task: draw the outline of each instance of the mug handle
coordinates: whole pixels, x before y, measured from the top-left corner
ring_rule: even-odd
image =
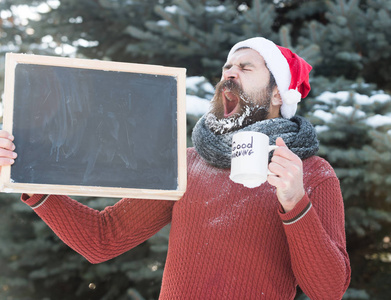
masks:
[[[278,148],[279,148],[279,146],[273,145],[269,145],[269,151],[268,152],[272,151]],[[277,175],[273,173],[269,171],[269,170],[268,168],[268,173],[266,174],[271,175]]]

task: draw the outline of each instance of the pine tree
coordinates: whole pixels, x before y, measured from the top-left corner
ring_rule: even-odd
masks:
[[[172,2],[172,5],[165,2],[161,5],[156,5],[154,9],[158,18],[155,20],[147,20],[143,25],[127,26],[127,34],[139,40],[129,48],[133,53],[148,52],[151,62],[157,61],[172,65],[185,67],[188,68],[188,75],[201,75],[211,78],[217,78],[216,71],[220,69],[227,52],[221,49],[228,49],[227,45],[235,39],[236,29],[239,22],[236,9],[231,1],[225,1],[224,6],[220,1],[213,0],[205,1],[196,1],[178,0]]]
[[[373,86],[366,84],[354,84],[346,91],[339,91],[335,93],[325,92],[315,99],[314,104],[309,113],[310,119],[317,128],[321,146],[319,155],[325,157],[333,166],[341,183],[341,187],[345,204],[346,224],[349,251],[352,267],[352,287],[364,294],[374,295],[380,299],[386,295],[388,287],[383,284],[390,278],[391,270],[389,264],[391,260],[388,253],[389,241],[389,231],[391,224],[391,209],[389,192],[391,179],[389,172],[390,162],[391,96],[379,91],[374,91]]]
[[[340,180],[345,204],[348,247],[352,268],[351,289],[361,295],[359,299],[380,299],[387,298],[387,287],[386,282],[390,280],[391,272],[389,265],[389,237],[391,218],[389,175],[389,124],[373,128],[370,121],[383,118],[388,119],[390,114],[390,101],[373,103],[369,106],[362,103],[362,95],[375,97],[373,93],[384,93],[384,97],[390,97],[384,92],[375,91],[380,87],[390,90],[389,54],[391,39],[387,26],[390,21],[390,1],[353,1],[336,0],[327,2],[327,9],[324,14],[324,19],[310,21],[307,27],[303,27],[302,35],[299,39],[301,44],[310,42],[319,46],[321,60],[314,65],[314,78],[311,84],[313,88],[312,96],[316,98],[325,91],[334,91],[336,96],[333,102],[312,107],[311,101],[305,101],[305,108],[311,116],[317,115],[326,119],[332,115],[332,121],[321,121],[324,131],[318,132],[321,144],[320,155],[324,157],[333,165]],[[346,97],[342,91],[350,91],[350,96]],[[319,119],[314,118],[312,122],[319,125]],[[345,97],[343,102],[338,95]]]
[[[128,26],[127,33],[139,41],[132,46],[133,53],[143,53],[147,51],[151,56],[152,63],[156,59],[161,62],[178,66],[186,67],[189,75],[206,76],[214,85],[221,76],[221,68],[225,61],[229,50],[235,42],[255,36],[262,36],[284,46],[294,48],[291,39],[291,26],[283,26],[286,10],[278,9],[274,1],[268,1],[254,0],[241,3],[229,0],[225,1],[209,0],[200,1],[176,0],[169,4],[155,6],[155,11],[158,16],[158,20],[149,20],[140,29],[140,23],[136,26]],[[314,44],[310,43],[297,49],[297,52],[308,60],[317,59],[318,50]]]
[[[5,1],[0,1],[0,11],[1,13],[0,24],[0,82],[4,83],[5,61],[4,55],[8,52],[22,52],[26,49],[25,46],[34,43],[34,39],[31,38],[31,31],[27,30],[27,25],[22,22],[14,13],[15,7],[13,6],[20,4],[25,4],[25,1],[9,0]],[[0,86],[0,94],[2,94],[3,88],[3,83]],[[2,124],[2,116],[0,116],[0,121]]]
[[[388,30],[391,25],[391,5],[389,1],[385,0],[368,0],[364,1],[354,0],[335,0],[331,1],[327,1],[327,9],[323,20],[314,20],[310,21],[308,27],[303,27],[303,37],[307,36],[313,43],[318,45],[322,53],[322,62],[314,66],[316,74],[328,77],[334,77],[343,76],[348,79],[354,80],[359,77],[364,78],[365,82],[375,83],[381,88],[390,90],[391,75],[389,67],[391,60],[391,32]]]

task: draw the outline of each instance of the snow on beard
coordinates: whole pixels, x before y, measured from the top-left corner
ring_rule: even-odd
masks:
[[[216,134],[223,134],[238,130],[256,122],[264,120],[268,117],[271,100],[271,94],[267,88],[258,91],[255,95],[247,95],[236,82],[232,80],[223,80],[216,85],[215,94],[211,102],[211,107],[210,111],[207,115],[205,121],[207,126]],[[229,115],[233,110],[238,110],[234,114]],[[229,100],[223,98],[228,96],[231,99]],[[224,101],[226,101],[226,108],[224,105]]]

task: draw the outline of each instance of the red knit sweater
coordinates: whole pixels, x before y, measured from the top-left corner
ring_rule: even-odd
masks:
[[[304,160],[304,182],[306,194],[293,210],[284,214],[276,196],[275,188],[266,183],[255,189],[248,189],[229,180],[229,170],[215,168],[205,163],[193,149],[188,149],[188,189],[180,201],[124,199],[100,212],[87,207],[65,196],[53,196],[35,195],[30,198],[22,194],[22,200],[29,204],[63,241],[93,263],[103,262],[127,251],[149,238],[171,221],[171,228],[168,252],[161,291],[160,299],[236,299],[294,299],[296,284],[312,299],[341,299],[350,281],[350,268],[345,242],[343,202],[337,177],[328,163],[319,157],[314,157]]]

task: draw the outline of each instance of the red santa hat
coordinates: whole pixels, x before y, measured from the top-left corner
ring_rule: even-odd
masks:
[[[257,51],[264,58],[266,65],[274,77],[283,103],[281,107],[281,113],[284,118],[290,119],[295,115],[297,108],[297,103],[307,96],[310,90],[309,77],[309,73],[312,68],[306,61],[287,48],[282,47],[275,44],[271,41],[261,37],[255,37],[240,42],[234,45],[230,51],[227,59],[229,60],[231,55],[240,48],[250,48]]]

